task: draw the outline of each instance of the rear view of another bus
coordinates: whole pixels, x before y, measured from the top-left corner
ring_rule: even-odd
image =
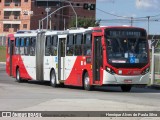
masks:
[[[7,37],[7,38],[6,42],[7,40],[6,45],[6,73],[10,76],[14,75],[13,74],[13,66],[12,68],[13,64],[13,59],[12,59],[14,51],[14,43],[15,41],[14,34],[9,34]]]
[[[36,60],[35,53],[35,47],[37,34],[36,31],[18,31],[17,33],[13,34],[9,34],[7,38],[6,55],[6,71],[8,75],[15,77],[18,82],[22,81],[22,79],[28,80],[33,79],[35,79],[35,58]]]

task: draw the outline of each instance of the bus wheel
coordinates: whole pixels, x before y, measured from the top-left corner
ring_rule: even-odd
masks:
[[[50,83],[52,87],[57,87],[56,78],[56,76],[54,70],[52,70],[50,77]]]
[[[20,77],[19,67],[16,71],[16,80],[17,82],[21,82],[22,81]]]
[[[125,92],[130,92],[130,91],[132,87],[131,85],[122,85],[121,88],[122,91]]]
[[[87,72],[86,74],[85,72],[84,81],[84,89],[89,91],[92,90],[93,86],[90,85],[90,79]]]

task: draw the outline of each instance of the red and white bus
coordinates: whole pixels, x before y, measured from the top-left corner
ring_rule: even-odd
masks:
[[[6,70],[8,74],[16,78],[17,81],[27,80],[50,81],[51,85],[54,87],[61,84],[66,85],[77,86],[81,86],[87,90],[91,90],[95,86],[121,86],[122,91],[126,92],[130,91],[133,85],[147,85],[149,81],[149,67],[150,67],[148,43],[146,30],[140,28],[128,26],[113,26],[111,27],[97,27],[93,28],[72,30],[60,31],[40,31],[42,32],[33,31],[29,33],[17,33],[13,35],[8,35],[7,49]]]

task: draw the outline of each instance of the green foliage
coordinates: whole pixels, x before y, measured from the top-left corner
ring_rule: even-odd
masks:
[[[6,60],[6,47],[2,46],[0,46],[0,62],[5,62]]]
[[[160,41],[158,41],[156,48],[160,48]]]
[[[160,86],[160,80],[155,80],[156,84],[159,84]]]
[[[99,22],[95,22],[97,21],[95,19],[83,18],[78,18],[77,22],[78,26],[77,27],[84,27],[82,28],[94,27],[99,26]],[[70,22],[69,27],[71,28],[72,27],[76,27],[76,23],[76,19],[74,19]]]

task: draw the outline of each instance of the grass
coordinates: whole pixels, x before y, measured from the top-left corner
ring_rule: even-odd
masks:
[[[154,83],[152,84],[159,85],[160,85],[160,79],[154,79]],[[151,80],[150,78],[148,85],[149,87],[151,84]]]
[[[156,80],[155,79],[155,83],[160,85],[160,79]]]
[[[5,62],[6,60],[6,47],[4,46],[0,46],[0,62]]]

